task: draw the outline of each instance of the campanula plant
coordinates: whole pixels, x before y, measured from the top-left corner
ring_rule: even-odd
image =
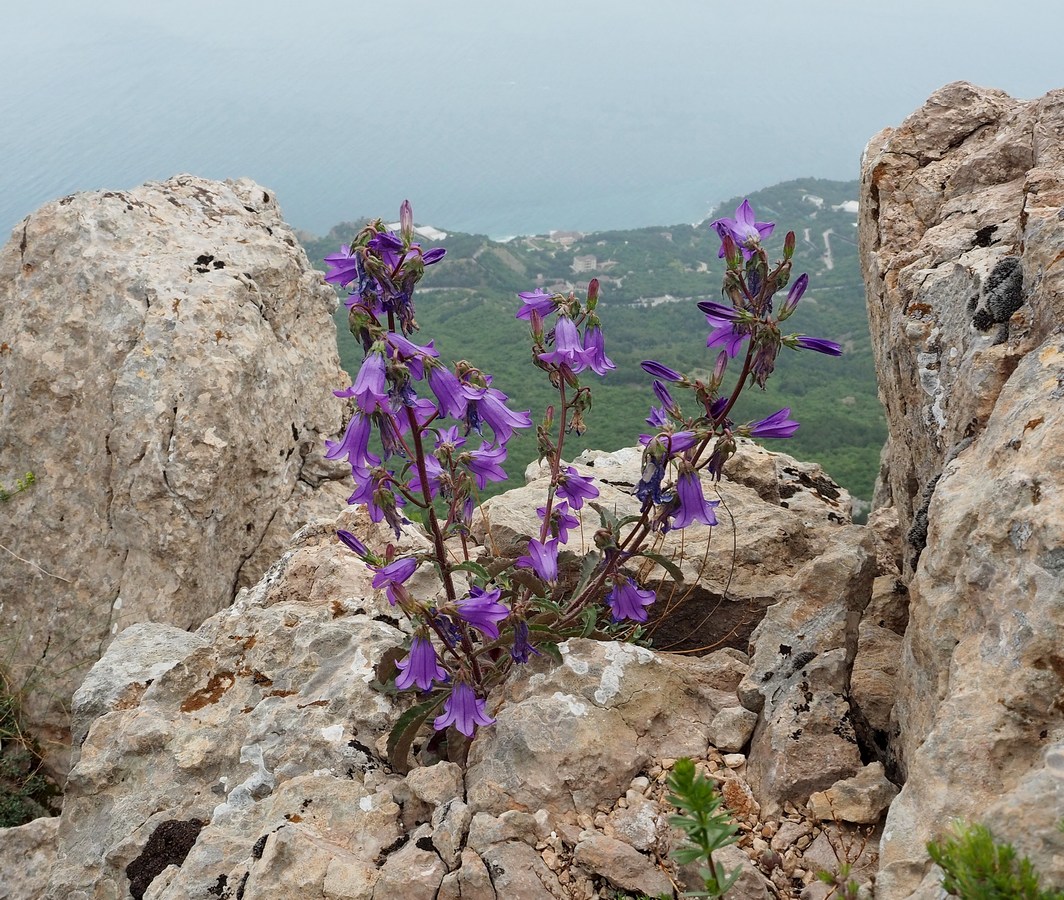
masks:
[[[423,249],[415,240],[411,204],[402,203],[398,232],[375,220],[327,260],[329,282],[348,289],[349,326],[366,354],[351,387],[338,393],[355,407],[341,441],[327,443],[327,457],[349,461],[355,488],[348,502],[365,505],[372,521],[386,523],[399,538],[408,513],[423,521],[432,546],[431,552],[400,556],[391,543],[379,557],[356,536],[341,530],[337,537],[373,570],[373,584],[413,624],[409,647],[377,674],[400,690],[418,690],[421,700],[400,718],[388,744],[393,763],[402,768],[415,735],[430,722],[437,732],[452,728],[467,738],[494,721],[486,710],[487,692],[513,668],[546,651],[557,656],[557,642],[573,635],[634,636],[655,601],[655,591],[637,580],[638,559],[648,559],[679,578],[675,564],[649,549],[657,535],[698,523],[715,526],[718,500],[706,498],[703,475],[717,480],[739,437],[786,438],[798,428],[787,407],[759,421],[736,425],[732,417],[737,400],[750,382],[763,389],[782,347],[838,355],[842,351],[833,341],[780,332],[808,287],[808,277],[800,275],[777,307],[774,297],[788,285],[796,236],[787,234],[783,259],[771,267],[762,242],[775,225],[758,221],[746,200],[733,217],[712,222],[726,267],[721,301],[698,302],[709,329],[706,346],[717,353],[709,380],[696,380],[656,360],[643,361],[659,405],[650,408],[649,432],[638,437],[644,448],[642,474],[635,491],[640,512],[620,518],[595,502],[600,492],[593,479],[563,461],[567,434],[584,432],[593,397],[585,373],[601,377],[613,370],[599,313],[599,282],[592,279],[583,297],[536,290],[520,293],[516,317],[529,323],[532,364],[543,372],[558,395],[536,428],[538,451],[549,477],[538,529],[518,559],[485,561],[474,557],[468,537],[479,494],[491,482],[504,480],[507,445],[516,431],[533,427],[530,411],[514,410],[490,376],[463,359],[447,364],[431,342],[418,341],[413,293],[426,268],[444,259],[444,248]],[[586,504],[598,514],[599,527],[578,575],[567,568],[566,546]],[[406,586],[418,568],[434,566],[443,584],[440,596],[418,596]],[[732,388],[723,389],[727,370],[735,370]]]

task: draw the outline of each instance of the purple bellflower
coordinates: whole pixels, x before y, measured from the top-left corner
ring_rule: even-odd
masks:
[[[429,690],[435,681],[444,682],[448,676],[447,671],[441,666],[434,646],[427,635],[420,634],[413,639],[409,655],[395,664],[401,673],[396,679],[396,687],[400,690],[406,690],[415,684],[422,690]]]
[[[528,623],[522,620],[514,628],[514,643],[510,651],[511,657],[518,663],[526,663],[530,655],[542,656],[542,654],[532,646],[529,640],[529,628]]]
[[[670,421],[665,407],[651,407],[648,417],[645,420],[648,425],[655,428],[664,428]]]
[[[367,555],[369,551],[363,543],[353,534],[343,529],[338,529],[336,532],[337,538],[356,554],[363,557]]]
[[[379,457],[369,451],[369,440],[372,433],[371,420],[360,410],[356,409],[340,442],[326,441],[326,459],[337,459],[346,456],[353,469],[366,468],[366,464],[379,465],[381,461]]]
[[[366,356],[360,368],[352,387],[344,391],[334,391],[335,395],[343,398],[354,397],[357,406],[364,413],[369,414],[386,405],[388,393],[386,386],[386,360],[383,347],[379,350],[373,348]]]
[[[656,596],[654,591],[646,589],[640,589],[629,576],[622,579],[616,579],[612,589],[606,597],[606,602],[611,606],[614,622],[627,618],[639,622],[646,622],[648,618],[646,607],[655,602]]]
[[[587,355],[588,366],[598,375],[603,376],[609,371],[616,368],[615,364],[605,355],[603,334],[600,325],[587,325],[583,338],[583,348]]]
[[[440,490],[443,471],[441,464],[433,454],[424,454],[424,461],[427,480],[428,493],[430,498],[436,497]],[[412,466],[410,479],[406,487],[409,491],[415,493],[423,493],[424,491],[419,472],[416,466]]]
[[[405,557],[396,560],[384,566],[370,566],[376,573],[372,581],[372,586],[377,589],[384,588],[390,604],[394,606],[398,598],[398,594],[395,589],[404,583],[412,576],[418,565],[416,557]]]
[[[558,538],[553,538],[543,542],[533,538],[528,541],[528,554],[520,557],[515,562],[516,566],[522,568],[532,568],[541,579],[549,583],[555,583],[558,578]]]
[[[550,352],[539,354],[539,359],[546,363],[560,366],[565,365],[574,373],[578,373],[591,366],[591,352],[584,348],[577,328],[574,322],[566,316],[559,316],[554,331],[554,350]]]
[[[524,303],[517,313],[516,318],[529,320],[533,312],[541,316],[549,315],[555,310],[557,305],[553,295],[540,288],[530,292],[522,292],[517,295]]]
[[[501,595],[501,589],[486,591],[474,585],[468,598],[457,601],[457,613],[460,618],[479,631],[489,640],[496,640],[499,636],[498,623],[509,616],[510,610],[498,601]]]
[[[438,400],[440,410],[443,414],[458,419],[463,418],[466,410],[467,400],[462,391],[462,385],[458,378],[450,369],[438,364],[429,363],[427,377],[429,388]]]
[[[795,341],[796,348],[813,350],[820,353],[833,356],[842,356],[842,349],[840,345],[832,341],[824,339],[811,337],[803,335],[799,335]]]
[[[352,254],[350,246],[345,244],[341,246],[339,253],[325,257],[324,261],[330,269],[324,279],[329,283],[343,286],[361,277],[361,262],[357,253]]]
[[[486,726],[493,724],[496,720],[485,713],[486,702],[476,696],[474,689],[466,681],[457,681],[450,695],[444,703],[444,713],[434,719],[433,726],[438,732],[452,725],[468,738],[472,738],[477,725]]]
[[[483,443],[479,450],[475,450],[468,453],[469,461],[465,464],[474,477],[478,490],[484,490],[488,481],[504,481],[508,477],[502,466],[508,452],[504,446]]]
[[[720,501],[707,501],[704,497],[698,472],[683,465],[677,483],[677,497],[679,508],[670,527],[676,529],[682,529],[696,522],[701,522],[711,527],[717,524],[714,508]]]
[[[783,408],[775,413],[752,424],[749,428],[750,437],[765,438],[790,438],[797,431],[800,423],[789,419],[791,408]]]
[[[481,419],[491,427],[497,443],[505,444],[513,434],[514,429],[531,427],[532,423],[530,411],[514,412],[505,405],[507,395],[493,388],[476,388],[465,384],[462,389],[467,398],[466,419],[469,427],[478,430],[478,424]]]
[[[706,347],[723,346],[729,357],[734,358],[740,350],[743,342],[749,335],[748,330],[742,326],[740,313],[733,308],[709,301],[705,301],[698,304],[699,308],[704,312],[707,322],[713,329],[707,337]]]
[[[743,254],[744,259],[750,259],[763,238],[768,237],[774,229],[774,223],[761,223],[755,221],[755,214],[748,200],[744,200],[736,210],[734,218],[722,217],[709,224],[722,239],[729,234]],[[718,255],[722,259],[725,254],[723,245]]]
[[[778,314],[778,320],[783,321],[792,314],[807,288],[809,281],[808,275],[803,273],[795,281],[791,286],[786,299]]]
[[[578,510],[582,508],[585,500],[590,500],[599,496],[599,490],[594,485],[592,478],[580,475],[575,466],[569,466],[564,473],[559,476],[559,483],[556,492],[567,501],[572,509]]]
[[[658,362],[651,360],[644,360],[640,364],[644,371],[653,376],[662,380],[677,383],[684,381],[685,377],[680,373]]]
[[[570,514],[569,505],[566,501],[562,501],[552,507],[549,533],[559,538],[562,544],[567,543],[569,529],[580,527],[580,519]],[[546,515],[546,507],[540,507],[536,510],[541,519]]]

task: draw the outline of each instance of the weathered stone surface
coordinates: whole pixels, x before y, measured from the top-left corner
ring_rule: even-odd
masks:
[[[915,522],[924,490],[967,440],[982,431],[998,394],[1019,359],[1041,343],[1064,317],[1064,273],[1056,263],[1064,225],[1057,215],[1064,202],[1063,91],[1053,91],[1037,101],[1018,101],[1001,92],[958,82],[942,88],[897,128],[885,130],[871,139],[863,158],[859,234],[873,345],[889,431],[888,484],[904,534]],[[916,533],[905,555],[906,571],[911,573],[923,536]]]
[[[742,707],[725,707],[717,715],[710,724],[709,738],[711,743],[723,752],[737,752],[743,750],[753,733],[758,720],[757,713]]]
[[[434,900],[447,869],[432,845],[429,828],[424,826],[414,832],[407,843],[395,853],[389,855],[380,871],[374,887],[373,897],[377,900],[389,900],[400,897],[411,900]]]
[[[639,576],[651,586],[665,585],[657,604],[650,608],[650,631],[657,647],[673,651],[725,646],[745,650],[749,635],[774,599],[789,588],[796,570],[830,546],[839,527],[850,522],[850,496],[830,480],[819,466],[798,462],[782,454],[771,454],[748,441],[740,441],[738,454],[730,461],[736,480],[702,481],[706,497],[723,499],[718,514],[720,524],[712,529],[700,524],[665,535],[656,550],[676,562],[686,581],[676,589],[660,566],[642,569]],[[496,548],[501,555],[514,557],[525,552],[527,538],[541,527],[535,510],[542,505],[547,482],[543,477],[488,500],[473,522],[473,533],[483,545]],[[601,494],[596,502],[622,516],[640,512],[634,489],[641,475],[641,448],[628,448],[610,453],[587,451],[574,461],[579,472],[594,477]],[[578,557],[593,547],[593,534],[599,526],[599,514],[586,505],[578,514],[583,524],[581,531],[571,532],[568,548]],[[535,476],[540,469],[530,465],[528,474]]]
[[[887,779],[882,762],[874,762],[866,766],[851,778],[841,780],[826,791],[814,793],[810,798],[810,807],[814,815],[823,820],[833,820],[861,824],[875,824],[898,793],[898,788]]]
[[[548,868],[538,853],[526,844],[517,842],[508,842],[494,845],[483,853],[483,859],[490,874],[492,885],[497,896],[517,900],[566,900],[568,892],[563,889],[554,873]]]
[[[47,885],[51,869],[54,865],[57,849],[57,833],[60,822],[59,817],[42,817],[15,828],[0,828],[0,900],[39,900]]]
[[[748,764],[749,781],[758,800],[770,815],[787,800],[803,804],[811,794],[855,773],[862,766],[849,704],[850,671],[857,648],[860,617],[869,600],[876,566],[872,533],[857,525],[838,530],[833,547],[803,568],[796,578],[794,587],[771,607],[751,639],[755,644],[751,670],[738,690],[745,705],[759,708],[761,715],[752,740]]]
[[[474,810],[499,814],[511,809],[544,810],[563,818],[623,795],[628,784],[650,757],[704,756],[708,743],[709,725],[721,707],[738,704],[734,694],[716,687],[714,658],[674,658],[628,644],[572,639],[561,645],[563,665],[542,668],[531,675],[526,667],[512,676],[499,696],[496,725],[482,733],[472,747],[466,777],[467,800]],[[725,684],[731,681],[730,671],[724,669]]]
[[[906,897],[927,871],[924,843],[955,817],[982,821],[996,833],[1008,836],[1051,880],[1064,881],[1064,835],[1054,829],[1064,805],[1046,800],[1060,795],[1062,780],[1049,761],[1064,750],[1064,603],[1064,520],[1058,500],[1064,496],[1064,470],[1060,440],[1064,425],[1064,340],[1057,334],[1023,358],[1007,382],[979,439],[946,466],[932,502],[928,543],[911,586],[910,624],[904,643],[895,713],[900,733],[894,747],[908,779],[888,817],[882,850],[884,897]],[[1025,828],[1013,827],[1019,816]]]
[[[860,234],[874,345],[890,435],[887,482],[907,542],[903,559],[910,601],[895,703],[894,761],[907,782],[888,812],[875,895],[886,899],[935,895],[937,885],[923,846],[955,817],[986,822],[992,831],[1013,841],[1051,881],[1064,881],[1064,838],[1052,824],[1061,816],[1060,781],[1051,762],[1064,743],[1061,704],[1064,664],[1058,664],[1064,633],[1061,549],[1061,405],[1064,368],[1059,324],[1064,314],[1064,218],[1064,90],[1027,102],[965,83],[945,86],[903,124],[874,137],[863,160]]]
[[[344,474],[322,459],[323,439],[340,431],[342,407],[330,390],[344,385],[330,321],[336,297],[309,265],[270,192],[247,180],[223,183],[181,176],[128,191],[80,194],[46,205],[23,221],[0,253],[0,337],[5,352],[0,390],[0,475],[6,482],[32,469],[38,480],[0,521],[0,542],[14,553],[0,568],[0,632],[16,637],[5,661],[17,684],[29,685],[22,712],[40,732],[54,767],[65,772],[69,697],[118,630],[149,619],[193,629],[261,575],[297,526],[325,509],[331,519],[343,505],[345,489],[327,478]]]
[[[597,832],[585,832],[574,849],[574,862],[589,872],[603,877],[616,887],[630,891],[638,891],[654,897],[672,891],[672,883],[668,876],[657,867],[652,860],[629,845]]]

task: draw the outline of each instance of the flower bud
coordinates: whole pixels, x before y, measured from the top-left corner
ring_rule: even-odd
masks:
[[[728,268],[732,270],[737,270],[741,268],[743,260],[743,255],[741,250],[729,232],[723,236],[722,242],[725,260]]]
[[[599,282],[597,278],[593,278],[589,283],[587,291],[587,309],[589,312],[594,310],[597,304],[599,291]]]
[[[727,351],[721,351],[718,355],[715,365],[713,375],[713,382],[717,387],[722,381],[729,359]]]
[[[412,208],[409,200],[404,200],[400,208],[400,234],[405,244],[409,245],[413,237],[413,223]]]
[[[794,231],[789,231],[785,237],[784,246],[784,260],[790,260],[793,256],[796,245],[796,237]]]

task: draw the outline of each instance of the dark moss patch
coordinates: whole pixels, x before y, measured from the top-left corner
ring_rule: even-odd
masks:
[[[127,866],[125,872],[130,884],[130,895],[136,900],[141,900],[153,880],[169,865],[180,866],[194,845],[205,823],[201,819],[171,820],[161,823],[152,834],[140,855]]]

